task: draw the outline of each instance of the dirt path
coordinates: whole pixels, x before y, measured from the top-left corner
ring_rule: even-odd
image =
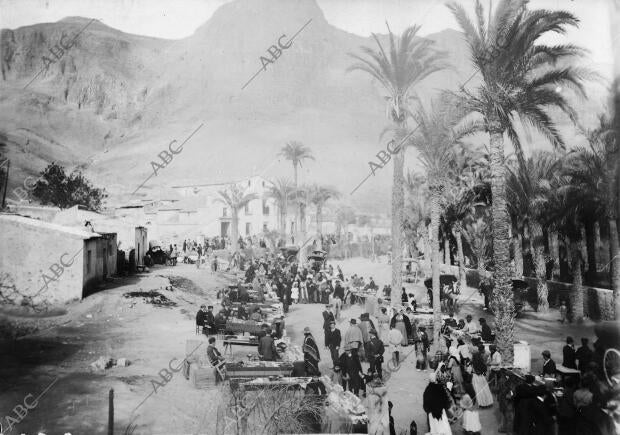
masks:
[[[215,432],[216,410],[221,394],[217,389],[196,390],[178,373],[174,373],[167,384],[163,382],[159,373],[177,365],[185,357],[187,339],[195,339],[194,316],[201,303],[214,303],[216,291],[228,282],[225,276],[211,274],[208,270],[181,264],[173,268],[158,268],[136,278],[116,279],[106,290],[67,307],[67,313],[52,319],[59,325],[18,341],[14,350],[5,345],[0,354],[0,414],[6,431],[6,418],[28,393],[37,396],[51,384],[50,388],[16,425],[15,433],[56,435],[69,432],[74,435],[107,433],[108,391],[114,388],[115,406],[115,433],[122,435],[130,421],[135,425],[134,434],[211,434]],[[397,428],[407,431],[411,420],[416,420],[421,434],[427,428],[422,407],[422,393],[427,383],[428,373],[415,371],[415,359],[410,356],[388,382]],[[581,327],[560,325],[556,312],[545,316],[529,314],[517,322],[516,336],[531,343],[534,372],[538,369],[540,352],[548,347],[560,363],[563,334],[592,337],[591,324]],[[322,359],[319,370],[329,374],[331,362],[323,343],[321,304],[292,306],[286,320],[287,332],[293,342],[300,345],[305,325],[310,327],[320,347]],[[388,264],[355,259],[340,262],[346,275],[356,273],[373,277],[380,286],[389,281],[390,271]],[[146,303],[140,298],[124,298],[123,292],[157,290],[178,305],[171,307],[157,307]],[[458,317],[471,313],[476,317],[485,316],[475,289],[464,289],[463,296],[467,301]],[[129,367],[113,367],[102,372],[92,371],[89,365],[101,356],[130,359]],[[496,434],[496,410],[482,410],[483,434]],[[356,306],[344,310],[339,326],[344,335],[349,318],[359,316],[362,307]],[[424,287],[408,285],[420,301],[424,301]],[[243,359],[247,353],[247,348],[236,348],[234,359]],[[167,290],[170,275],[176,277],[174,291]],[[455,424],[454,434],[460,433]]]

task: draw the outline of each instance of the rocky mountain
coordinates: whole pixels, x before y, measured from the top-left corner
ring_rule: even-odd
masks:
[[[348,53],[357,52],[362,45],[374,45],[374,40],[350,34],[329,24],[314,0],[237,0],[224,5],[189,38],[173,41],[127,34],[86,18],[68,18],[60,21],[1,31],[0,139],[12,164],[10,186],[19,185],[26,176],[39,170],[54,159],[71,168],[80,166],[95,183],[108,186],[114,203],[130,200],[131,193],[153,172],[151,162],[175,139],[178,145],[202,125],[170,163],[139,189],[134,198],[157,197],[163,189],[179,184],[226,181],[256,172],[268,178],[293,173],[287,162],[278,160],[277,152],[288,140],[298,140],[311,147],[317,160],[302,167],[301,181],[331,183],[347,195],[368,173],[368,163],[387,140],[378,138],[387,124],[382,90],[363,73],[345,71],[352,61]],[[418,90],[425,99],[440,89],[455,88],[473,73],[461,34],[449,29],[429,36],[448,57],[452,67],[428,77]],[[363,208],[371,204],[388,207],[392,167],[386,167],[357,191],[350,200]],[[68,46],[75,36],[75,44],[54,58],[56,44]],[[275,49],[279,42],[283,48],[299,30],[289,48]]]

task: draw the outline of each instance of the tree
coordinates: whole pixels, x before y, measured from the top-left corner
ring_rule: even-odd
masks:
[[[512,361],[514,336],[514,300],[511,285],[510,244],[509,230],[510,224],[506,202],[504,150],[503,151],[504,132],[510,138],[518,158],[523,161],[521,143],[514,127],[518,117],[526,129],[532,127],[542,134],[555,148],[564,148],[564,142],[547,110],[556,107],[574,121],[577,117],[563,92],[557,92],[558,88],[571,90],[585,97],[582,83],[586,71],[572,66],[559,66],[584,53],[581,48],[568,44],[548,45],[540,42],[540,38],[551,33],[564,34],[569,26],[578,27],[578,18],[564,11],[530,10],[526,8],[527,0],[501,0],[493,13],[485,23],[485,13],[480,1],[476,0],[475,7],[475,25],[461,5],[454,3],[448,5],[463,31],[468,44],[473,66],[483,79],[474,92],[461,87],[458,104],[481,116],[484,126],[490,137],[490,163],[492,186],[492,222],[495,268],[494,272],[497,334],[498,344],[505,361]]]
[[[218,191],[220,197],[215,200],[231,208],[232,222],[231,234],[232,250],[235,254],[238,250],[238,229],[239,219],[238,212],[253,200],[259,197],[254,193],[245,193],[244,189],[238,185],[234,184],[224,190]]]
[[[282,237],[286,238],[286,225],[289,200],[293,198],[295,190],[293,183],[287,178],[278,178],[269,185],[267,195],[275,201],[279,211],[279,224]]]
[[[339,243],[342,247],[348,251],[349,247],[349,240],[348,225],[354,223],[355,223],[355,212],[350,206],[342,205],[337,208],[336,213],[336,231],[339,237]],[[341,235],[344,230],[344,239]]]
[[[544,230],[550,223],[548,210],[554,188],[557,184],[557,178],[561,172],[561,159],[556,155],[549,152],[539,152],[535,153],[525,161],[508,167],[506,186],[507,198],[511,214],[520,216],[524,225],[529,228],[530,249],[534,257],[535,273],[537,280],[537,310],[541,312],[547,312],[549,307],[548,300],[548,290],[546,280],[546,264]]]
[[[589,191],[581,189],[579,185],[573,182],[569,174],[558,177],[551,190],[549,204],[547,208],[552,226],[561,235],[569,239],[567,254],[573,278],[573,284],[570,296],[570,303],[572,318],[579,323],[583,322],[584,312],[584,291],[582,276],[582,257],[580,245],[582,235],[580,221],[589,206]],[[580,158],[570,154],[565,161],[570,164],[571,160]],[[567,174],[571,171],[564,168],[563,173]]]
[[[298,168],[301,167],[304,160],[315,160],[310,148],[297,141],[291,141],[286,143],[284,147],[281,150],[279,154],[292,163],[294,171],[294,186],[296,192],[298,189]],[[298,205],[295,211],[295,219],[296,225],[300,225],[298,220],[299,214]],[[298,227],[296,231],[300,231]]]
[[[92,211],[100,211],[107,196],[104,189],[95,188],[83,175],[80,171],[74,171],[68,176],[63,167],[55,163],[51,163],[42,171],[32,191],[33,196],[36,198],[44,205],[50,204],[63,209],[72,207],[76,205],[81,205]]]
[[[316,209],[316,220],[317,232],[320,236],[322,233],[322,211],[325,203],[331,199],[336,199],[340,197],[340,195],[338,191],[332,187],[322,186],[315,184],[310,186],[308,190],[308,197],[310,202],[315,205]]]
[[[365,56],[350,54],[356,61],[347,71],[357,70],[365,72],[378,81],[387,93],[386,97],[388,118],[397,129],[394,140],[397,144],[401,142],[406,128],[406,120],[409,109],[409,99],[416,99],[413,89],[420,81],[443,68],[444,55],[433,48],[434,42],[428,39],[416,38],[420,26],[413,26],[404,30],[397,42],[388,26],[389,46],[387,53],[376,34],[372,34],[378,49],[367,47],[360,48]],[[404,152],[401,147],[393,156],[392,213],[392,289],[397,293],[402,285],[402,238],[404,199]],[[393,307],[398,303],[397,298],[392,298],[391,303]]]
[[[415,132],[410,138],[408,143],[418,150],[419,159],[426,170],[428,184],[431,195],[430,216],[431,261],[432,273],[434,324],[434,344],[439,345],[439,334],[441,326],[440,285],[439,240],[439,230],[442,194],[450,178],[449,171],[454,158],[456,146],[463,137],[471,133],[471,128],[478,128],[474,125],[461,123],[465,112],[459,107],[453,104],[455,100],[445,93],[432,103],[429,111],[422,106],[413,114],[413,118],[417,125]]]
[[[407,195],[407,199],[403,227],[405,236],[410,246],[410,250],[417,249],[421,238],[423,241],[423,249],[425,269],[430,269],[430,243],[428,239],[429,234],[427,227],[430,220],[430,193],[427,186],[425,177],[420,174],[408,171],[405,184]]]
[[[567,162],[565,169],[575,187],[576,191],[585,192],[590,205],[589,214],[606,217],[609,225],[609,234],[611,266],[610,276],[616,302],[616,315],[620,314],[619,304],[620,284],[620,251],[617,222],[618,216],[618,201],[620,177],[620,168],[617,163],[620,159],[613,119],[602,113],[598,118],[598,122],[595,128],[590,130],[581,129],[588,142],[588,147],[580,147],[574,150],[574,154]]]
[[[466,277],[464,263],[464,254],[462,237],[464,221],[470,215],[477,205],[484,205],[484,197],[479,194],[484,190],[488,161],[485,155],[479,150],[462,146],[456,149],[450,162],[449,177],[443,196],[444,208],[442,219],[444,230],[444,236],[446,240],[451,234],[457,243],[457,259],[459,267],[459,277],[462,287],[466,287]]]

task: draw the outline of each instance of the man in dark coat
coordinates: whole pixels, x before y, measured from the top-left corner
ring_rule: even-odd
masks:
[[[363,372],[359,358],[356,354],[352,352],[352,345],[345,345],[345,352],[339,357],[339,366],[341,367],[343,374],[343,383],[346,383],[346,390],[353,392],[357,396],[361,387]]]
[[[375,373],[382,379],[382,369],[383,355],[385,351],[385,347],[382,341],[378,338],[376,329],[371,329],[369,333],[370,333],[370,340],[367,346],[367,351],[366,356],[370,364],[369,371]]]
[[[267,333],[259,339],[258,353],[262,358],[263,361],[275,361],[277,358],[277,353],[275,345],[274,340],[271,334]]]
[[[551,358],[550,352],[548,350],[544,350],[542,353],[543,359],[543,366],[542,373],[543,377],[548,376],[555,376],[557,370],[556,369],[556,364]]]
[[[204,329],[205,325],[206,313],[206,306],[202,304],[199,310],[196,315],[196,324],[197,330],[198,332],[198,327],[203,327],[203,333],[206,333]]]
[[[593,357],[593,351],[589,348],[588,343],[588,338],[581,338],[582,346],[575,352],[575,357],[579,364],[578,367],[581,373],[585,373]]]
[[[208,306],[208,310],[205,315],[205,334],[209,335],[216,334],[215,319],[213,312],[213,306]]]
[[[569,368],[576,369],[576,351],[575,351],[573,338],[569,336],[565,339],[567,344],[563,347],[563,359],[562,366]]]
[[[518,385],[515,389],[514,402],[514,417],[513,428],[515,435],[530,435],[533,427],[533,417],[532,408],[533,402],[536,398],[537,392],[536,388],[533,384],[534,380],[534,376],[530,375],[525,375],[525,383]]]
[[[237,317],[240,319],[244,320],[248,320],[249,316],[249,314],[247,310],[247,307],[245,302],[243,302],[238,309],[237,313]]]
[[[335,365],[338,364],[339,358],[339,351],[341,344],[342,339],[340,330],[336,328],[335,321],[332,320],[329,325],[329,329],[326,333],[325,344],[329,348],[333,364]]]
[[[330,330],[330,324],[335,321],[335,318],[333,313],[331,310],[331,305],[326,305],[325,309],[322,313],[322,314],[324,321],[323,323],[324,337],[325,346],[328,347],[327,343],[327,339],[328,333]]]
[[[428,417],[429,413],[434,419],[441,420],[444,412],[450,407],[450,399],[444,386],[437,382],[435,373],[431,372],[429,376],[429,383],[423,393],[423,408]]]

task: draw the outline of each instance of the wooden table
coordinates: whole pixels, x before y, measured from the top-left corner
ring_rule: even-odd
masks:
[[[264,361],[266,362],[226,363],[226,371],[228,379],[244,379],[267,378],[270,376],[275,376],[290,377],[293,367],[292,363],[277,361]]]

